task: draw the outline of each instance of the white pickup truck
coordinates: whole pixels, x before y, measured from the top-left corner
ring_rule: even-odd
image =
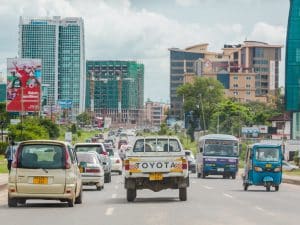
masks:
[[[179,189],[179,198],[182,202],[187,200],[187,187],[189,186],[188,163],[185,157],[185,153],[179,140],[175,137],[145,137],[137,138],[133,146],[134,147],[127,152],[127,156],[124,162],[125,168],[125,187],[127,190],[127,201],[135,201],[137,190],[140,189],[149,189],[156,192],[165,189]]]

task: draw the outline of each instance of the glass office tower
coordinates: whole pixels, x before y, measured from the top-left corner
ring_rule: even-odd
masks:
[[[290,0],[290,7],[288,25],[286,47],[286,52],[285,85],[285,102],[287,111],[293,112],[292,134],[292,138],[296,139],[300,138],[300,28],[300,0]]]
[[[61,19],[60,17],[46,18],[26,18],[20,17],[19,28],[19,56],[23,58],[38,58],[42,60],[42,84],[48,86],[46,95],[47,97],[47,105],[57,105],[59,101],[72,101],[72,115],[75,115],[84,111],[85,107],[85,57],[83,20],[80,18],[67,18]]]

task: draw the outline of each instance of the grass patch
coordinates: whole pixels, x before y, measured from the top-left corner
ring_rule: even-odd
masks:
[[[0,173],[8,173],[7,166],[7,162],[5,158],[4,159],[4,155],[0,155]]]
[[[286,175],[293,176],[300,176],[300,169],[296,169],[298,170],[290,171],[286,171],[282,172]]]

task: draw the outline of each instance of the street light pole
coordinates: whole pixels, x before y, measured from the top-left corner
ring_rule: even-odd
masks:
[[[202,99],[202,95],[200,92],[200,101],[202,114],[203,124],[204,133],[205,135],[206,127],[205,119],[204,112],[203,103]]]

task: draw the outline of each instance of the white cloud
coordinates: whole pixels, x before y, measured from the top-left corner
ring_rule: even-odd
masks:
[[[183,23],[174,19],[171,19],[161,14],[155,13],[146,9],[138,10],[132,7],[129,0],[104,0],[100,1],[92,0],[34,0],[29,1],[9,0],[2,0],[0,7],[0,13],[1,17],[0,24],[1,29],[7,32],[0,32],[0,39],[1,43],[6,43],[0,46],[0,70],[4,71],[7,68],[3,68],[7,57],[13,57],[17,54],[18,22],[19,16],[53,16],[58,15],[62,17],[75,16],[84,17],[85,27],[86,59],[124,59],[141,60],[145,65],[145,98],[149,97],[158,100],[168,100],[169,92],[169,53],[167,49],[171,47],[175,47],[184,48],[191,45],[207,42],[211,44],[211,50],[220,50],[225,43],[240,43],[246,38],[244,28],[240,23],[224,24],[208,24],[205,26],[194,23]],[[248,38],[265,41],[272,43],[282,43],[284,35],[284,28],[279,26],[278,27],[263,23],[257,23],[253,29]],[[176,0],[177,4],[193,4],[197,2],[193,0],[185,1],[181,0]]]
[[[176,4],[180,5],[178,6],[189,7],[195,5],[198,3],[197,0],[176,0]]]
[[[281,44],[285,43],[286,32],[286,28],[282,26],[271,25],[263,22],[260,22],[255,24],[253,29],[251,33],[250,34],[249,39],[258,40],[268,42],[272,44]]]

